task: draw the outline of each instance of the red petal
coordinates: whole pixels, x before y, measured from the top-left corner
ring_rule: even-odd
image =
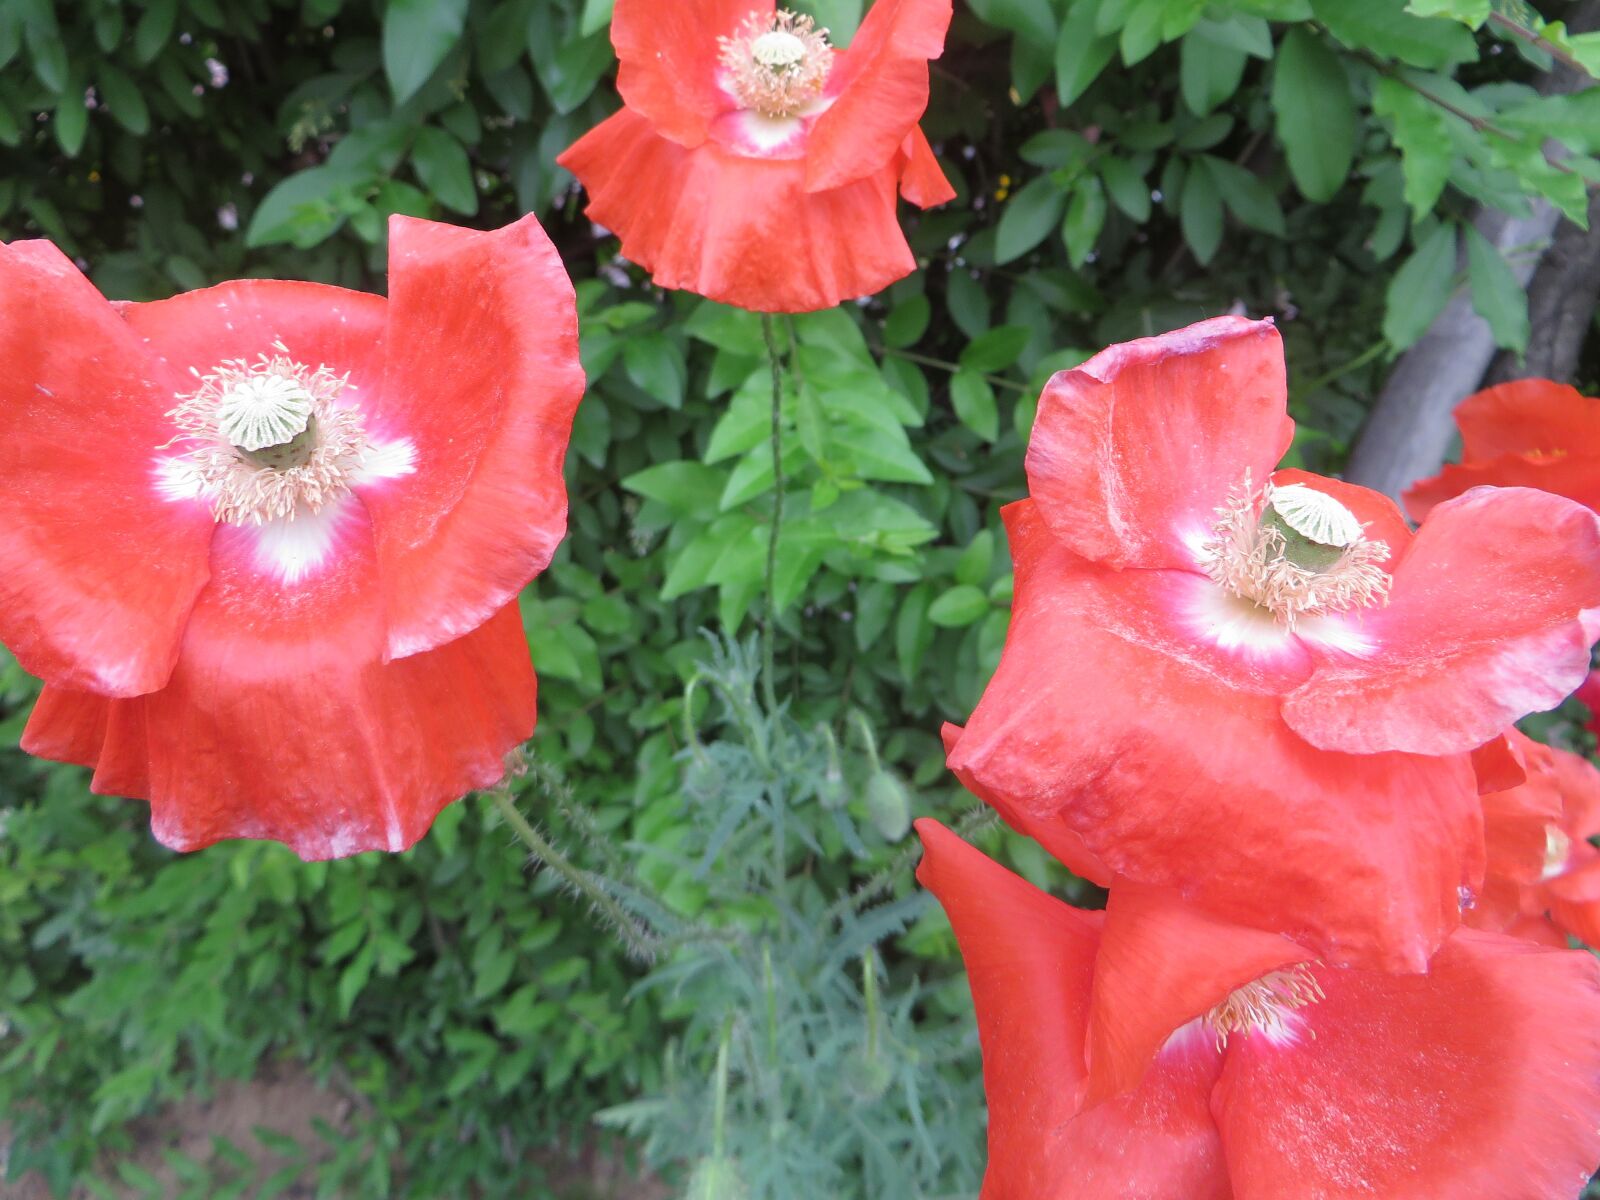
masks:
[[[1204,1014],[1237,989],[1275,969],[1311,958],[1302,947],[1279,935],[1218,921],[1183,903],[1171,893],[1120,880],[1112,884],[1095,972],[1088,1036],[1090,1074],[1087,1105],[1136,1087],[1172,1033]]]
[[[21,739],[21,749],[35,757],[93,768],[98,758],[105,735],[111,699],[46,684],[34,705]]]
[[[1074,552],[1114,567],[1196,566],[1196,546],[1212,534],[1217,509],[1248,475],[1259,487],[1289,445],[1294,428],[1286,413],[1286,387],[1281,339],[1271,322],[1221,316],[1165,335],[1112,346],[1080,367],[1054,376],[1043,391],[1026,458],[1030,492],[1062,542]]]
[[[1085,563],[1062,548],[1032,503],[1006,509],[1018,579],[1012,622],[1001,663],[950,760],[954,770],[1006,810],[1073,829],[1107,867],[1138,882],[1175,889],[1217,917],[1287,935],[1332,961],[1359,960],[1418,970],[1458,919],[1459,888],[1482,881],[1482,831],[1475,779],[1468,756],[1348,755],[1319,751],[1293,734],[1278,716],[1280,676],[1208,651],[1165,607],[1164,586],[1197,578],[1181,572],[1110,571]]]
[[[391,658],[426,651],[472,630],[513,600],[524,585],[547,565],[565,532],[567,509],[563,464],[574,413],[583,391],[574,293],[558,255],[533,216],[488,234],[404,217],[391,219],[386,371],[374,418],[380,432],[413,440],[417,472],[400,483],[364,489],[361,496],[372,516]]]
[[[1436,506],[1475,487],[1485,486],[1533,488],[1567,497],[1593,509],[1600,509],[1600,457],[1584,456],[1537,459],[1520,456],[1503,456],[1483,463],[1446,466],[1439,475],[1417,483],[1404,494],[1406,509],[1417,520],[1424,520]]]
[[[1396,569],[1389,605],[1362,613],[1375,648],[1369,657],[1327,662],[1284,703],[1284,718],[1302,736],[1321,748],[1365,754],[1394,749],[1434,755],[1468,752],[1528,713],[1554,707],[1581,683],[1588,672],[1593,616],[1584,611],[1600,605],[1600,523],[1593,513],[1563,498],[1523,489],[1481,489],[1440,506],[1425,523]]]
[[[1488,875],[1520,883],[1537,882],[1544,871],[1548,827],[1559,822],[1563,811],[1562,796],[1554,769],[1552,750],[1512,730],[1527,768],[1527,780],[1516,787],[1483,795]]]
[[[955,198],[956,192],[946,177],[921,129],[914,128],[902,146],[901,155],[904,162],[900,180],[900,193],[906,200],[925,209],[949,202]]]
[[[1529,740],[1514,730],[1507,734],[1495,737],[1473,750],[1472,761],[1480,793],[1509,790],[1525,782],[1527,777],[1526,764],[1522,751],[1523,744]]]
[[[1292,1196],[1402,1200],[1530,1200],[1578,1196],[1600,1156],[1600,977],[1589,955],[1549,949],[1499,935],[1462,930],[1440,951],[1426,977],[1352,971],[1318,971],[1327,998],[1301,1011],[1315,1036],[1286,1046],[1256,1037],[1232,1041],[1214,1100],[1237,1200],[1278,1200]]]
[[[1589,946],[1600,948],[1600,857],[1596,857],[1548,881],[1538,892],[1555,921],[1561,928]]]
[[[943,904],[960,944],[977,1013],[989,1110],[989,1169],[984,1188],[985,1200],[1015,1200],[1046,1195],[1062,1164],[1052,1158],[1057,1131],[1075,1115],[1084,1082],[1084,1034],[1099,920],[1054,899],[986,857],[936,821],[924,818],[915,823],[926,852],[916,876]]]
[[[1462,436],[1464,462],[1484,462],[1501,456],[1525,453],[1600,456],[1600,399],[1585,397],[1573,387],[1543,379],[1523,379],[1482,390],[1461,403],[1455,410],[1455,419]]]
[[[0,422],[0,635],[24,668],[54,684],[108,695],[133,696],[162,686],[171,672],[184,622],[207,577],[206,554],[214,525],[207,511],[167,501],[157,487],[157,454],[178,432],[166,416],[187,382],[148,351],[97,291],[58,250],[46,242],[24,241],[0,247]]]
[[[617,87],[627,107],[648,120],[661,135],[686,146],[695,147],[706,139],[708,125],[717,116],[738,106],[718,84],[721,49],[718,37],[734,35],[748,14],[770,15],[776,5],[770,0],[615,0],[610,35],[618,58]]]
[[[890,163],[927,108],[929,93],[929,61],[941,56],[952,13],[952,0],[879,0],[871,6],[850,46],[836,57],[826,89],[833,102],[816,120],[807,140],[805,190],[813,193],[837,188],[874,176]]]
[[[1584,727],[1600,735],[1600,671],[1592,671],[1574,694],[1575,698],[1589,709],[1590,719]]]
[[[660,286],[691,291],[721,302],[759,312],[807,312],[831,307],[842,301],[874,293],[915,270],[915,262],[896,217],[897,168],[887,159],[879,173],[844,187],[813,195],[803,191],[803,159],[751,158],[730,153],[712,141],[692,151],[658,136],[644,119],[623,109],[563,153],[559,162],[580,178],[589,194],[589,217],[620,235],[623,255],[647,268]]]
[[[185,851],[234,837],[281,840],[309,861],[374,849],[403,850],[425,833],[436,813],[455,798],[501,779],[505,754],[530,736],[534,720],[534,679],[515,606],[508,606],[471,634],[432,651],[384,664],[381,598],[369,531],[358,504],[348,504],[334,554],[298,583],[283,583],[262,563],[255,528],[220,526],[213,556],[214,580],[195,608],[171,682],[159,693],[113,704],[94,790],[151,799],[153,832],[164,844]]]

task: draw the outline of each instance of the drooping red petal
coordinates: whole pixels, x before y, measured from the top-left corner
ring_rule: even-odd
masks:
[[[1532,488],[1564,496],[1592,509],[1600,510],[1600,456],[1576,456],[1542,459],[1516,455],[1508,455],[1481,463],[1445,466],[1439,475],[1417,483],[1403,494],[1407,511],[1417,521],[1425,520],[1435,507],[1447,500],[1480,486]]]
[[[1561,822],[1564,804],[1554,766],[1554,751],[1513,730],[1509,736],[1516,738],[1528,774],[1525,782],[1510,789],[1483,794],[1488,874],[1523,884],[1537,881],[1544,870],[1548,828]]]
[[[939,164],[926,137],[919,127],[912,130],[901,149],[903,165],[900,176],[900,193],[908,201],[925,209],[949,202],[955,198],[956,193]]]
[[[692,148],[706,139],[708,126],[714,118],[737,104],[718,84],[721,48],[718,37],[734,35],[747,15],[772,15],[775,0],[615,0],[610,36],[618,58],[617,88],[628,108],[648,120],[662,136]]]
[[[416,473],[361,493],[372,518],[387,631],[387,656],[398,658],[433,648],[475,629],[512,600],[529,580],[546,566],[565,533],[567,506],[563,467],[573,417],[585,385],[578,354],[575,296],[559,256],[533,215],[496,231],[480,232],[403,217],[392,218],[385,375],[370,428],[381,436],[411,439]]]
[[[157,453],[178,432],[166,415],[189,383],[146,349],[102,296],[53,245],[38,240],[0,246],[0,479],[0,638],[28,671],[63,687],[123,697],[162,687],[171,672],[184,622],[207,577],[206,555],[214,524],[205,510],[169,503],[158,490]]]
[[[915,823],[926,853],[916,876],[943,904],[960,943],[978,1019],[989,1113],[989,1167],[984,1186],[984,1200],[1022,1200],[1027,1196],[1046,1196],[1061,1165],[1054,1156],[1058,1132],[1076,1113],[1085,1080],[1084,1035],[1099,920],[1054,899],[991,860],[937,822],[924,817]]]
[[[1456,408],[1454,416],[1462,438],[1464,463],[1484,462],[1505,455],[1535,454],[1577,456],[1600,456],[1600,398],[1585,397],[1571,386],[1544,379],[1523,379],[1491,387],[1471,396]]]
[[[1527,777],[1526,762],[1522,750],[1523,743],[1530,740],[1514,730],[1489,740],[1472,751],[1472,761],[1480,793],[1509,790],[1525,782]]]
[[[807,140],[805,190],[812,193],[831,190],[874,176],[889,164],[926,111],[929,95],[929,61],[942,55],[945,37],[952,15],[952,0],[875,0],[848,48],[837,55],[825,92],[833,103],[816,119]]]
[[[1427,976],[1318,970],[1327,998],[1299,1012],[1315,1035],[1284,1046],[1262,1038],[1234,1039],[1213,1101],[1237,1200],[1278,1200],[1292,1196],[1361,1200],[1542,1200],[1579,1195],[1600,1157],[1600,981],[1590,956],[1472,930],[1461,930],[1436,956]]]
[[[1583,856],[1587,860],[1545,883],[1538,892],[1556,923],[1564,930],[1591,947],[1600,948],[1600,856]]]
[[[1561,802],[1561,826],[1570,837],[1580,842],[1600,833],[1600,772],[1591,761],[1579,754],[1557,747],[1548,747],[1550,771]]]
[[[887,160],[877,175],[816,195],[804,192],[802,159],[758,158],[731,153],[712,141],[692,151],[658,136],[646,121],[624,109],[599,125],[558,159],[582,181],[589,195],[589,217],[620,235],[623,255],[647,268],[660,286],[690,291],[721,302],[759,312],[808,312],[876,292],[915,270],[915,261],[896,218],[897,167]]]
[[[1204,647],[1172,599],[1210,582],[1182,572],[1112,571],[1086,563],[1063,548],[1030,501],[1006,509],[1017,580],[1012,622],[1002,660],[949,763],[983,795],[1034,821],[1065,823],[1107,867],[1138,882],[1174,889],[1215,916],[1287,935],[1332,962],[1363,961],[1417,971],[1458,919],[1459,888],[1477,889],[1482,878],[1482,818],[1469,757],[1326,753],[1297,737],[1277,715],[1284,671]]]
[[[1089,1085],[1085,1104],[1092,1105],[1137,1086],[1170,1036],[1180,1027],[1208,1012],[1235,990],[1273,970],[1310,959],[1308,951],[1279,935],[1220,921],[1180,901],[1173,893],[1118,879],[1111,888],[1096,966],[1088,1032]]]
[[[195,607],[170,684],[152,695],[113,703],[93,786],[99,792],[150,799],[153,833],[166,845],[186,851],[235,837],[281,840],[308,861],[374,849],[403,850],[425,833],[436,813],[455,798],[501,779],[505,754],[530,736],[534,721],[535,681],[515,605],[503,609],[471,634],[431,651],[385,664],[381,593],[370,529],[359,501],[348,500],[335,513],[334,546],[305,577],[291,583],[280,578],[256,528],[220,526],[213,552],[214,579]]]
[[[1249,477],[1255,487],[1263,484],[1292,440],[1293,424],[1287,416],[1285,372],[1281,340],[1271,322],[1223,316],[1157,337],[1112,346],[1078,368],[1055,375],[1043,390],[1026,457],[1030,493],[1067,549],[1114,567],[1195,567],[1198,545],[1212,534],[1218,508]]]
[[[98,758],[105,735],[111,700],[105,697],[50,685],[42,688],[31,712],[20,742],[23,751],[35,757],[93,768]]]
[[[960,942],[977,1011],[989,1112],[989,1160],[981,1200],[1227,1200],[1217,1135],[1206,1104],[1220,1061],[1205,1041],[1171,1048],[1136,1090],[1079,1115],[1078,1104],[1084,1081],[1084,1034],[1099,919],[1053,899],[980,853],[933,820],[916,822],[926,850],[917,878],[941,900]]]
[[[1323,662],[1311,679],[1286,699],[1282,714],[1293,729],[1319,748],[1365,754],[1396,749],[1434,755],[1468,752],[1528,713],[1554,707],[1584,681],[1589,665],[1589,650],[1600,630],[1590,610],[1600,606],[1600,522],[1593,513],[1566,499],[1524,489],[1481,489],[1441,505],[1429,518],[1398,565],[1388,606],[1363,611],[1363,623],[1376,647],[1368,656]]]

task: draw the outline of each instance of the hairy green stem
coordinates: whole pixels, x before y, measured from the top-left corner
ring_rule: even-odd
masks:
[[[763,623],[763,668],[762,677],[763,697],[769,713],[775,713],[777,708],[775,680],[775,644],[777,613],[776,584],[776,567],[784,498],[784,478],[782,460],[782,428],[781,423],[782,375],[772,315],[762,314],[762,327],[772,375],[771,424],[770,440],[774,474],[773,513],[769,532],[765,576],[766,605]]]

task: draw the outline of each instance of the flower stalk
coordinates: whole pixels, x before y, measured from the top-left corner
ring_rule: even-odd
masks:
[[[762,633],[763,659],[762,679],[763,699],[770,714],[777,710],[775,676],[775,630],[777,618],[776,573],[777,557],[784,503],[784,477],[782,461],[782,373],[772,315],[763,313],[762,329],[770,364],[772,385],[770,441],[774,473],[773,512],[769,533],[765,574],[765,591],[766,603]]]

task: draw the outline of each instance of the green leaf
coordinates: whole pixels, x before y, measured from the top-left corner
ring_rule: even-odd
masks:
[[[1097,243],[1107,215],[1107,204],[1105,190],[1098,176],[1089,176],[1078,180],[1065,217],[1062,233],[1071,264],[1075,268],[1082,267]]]
[[[1419,17],[1401,8],[1390,0],[1311,0],[1315,16],[1338,40],[1353,48],[1370,50],[1380,55],[1429,70],[1445,68],[1478,60],[1477,46],[1472,34],[1456,22]]]
[[[615,62],[610,41],[604,32],[561,42],[556,35],[552,5],[540,4],[533,10],[528,27],[528,42],[536,73],[552,106],[560,114],[571,113],[589,98],[600,78]]]
[[[404,103],[423,86],[462,37],[469,0],[387,0],[382,27],[382,57],[385,71],[397,104]]]
[[[1431,17],[1442,16],[1461,21],[1473,29],[1480,27],[1489,17],[1491,9],[1490,0],[1411,0],[1406,6],[1407,12],[1420,17]]]
[[[681,350],[664,333],[652,333],[631,337],[625,342],[623,356],[626,373],[634,384],[669,408],[675,410],[682,408],[687,386],[687,369]]]
[[[1133,221],[1142,224],[1150,218],[1152,205],[1151,190],[1146,180],[1134,164],[1126,159],[1109,156],[1100,159],[1099,168],[1101,179],[1112,202]]]
[[[891,348],[902,349],[913,345],[920,340],[927,328],[931,317],[931,303],[925,295],[918,294],[896,304],[885,319],[883,333],[885,344]]]
[[[1388,286],[1383,327],[1384,336],[1397,349],[1403,349],[1413,344],[1429,327],[1448,302],[1452,293],[1456,268],[1456,235],[1454,226],[1441,223],[1433,226],[1423,237],[1412,254],[1396,273]]]
[[[903,600],[896,621],[895,637],[896,657],[903,676],[909,681],[917,676],[924,658],[933,641],[934,628],[929,618],[929,609],[932,593],[931,587],[924,583],[913,587]]]
[[[178,0],[150,0],[135,27],[133,39],[134,58],[139,64],[147,64],[154,61],[173,33],[178,9]]]
[[[342,181],[340,175],[325,165],[287,176],[269,191],[255,211],[246,232],[246,245],[253,247],[286,242],[302,247],[313,245],[330,234],[344,218],[334,201]]]
[[[1344,69],[1333,52],[1303,27],[1290,28],[1280,47],[1274,69],[1271,100],[1275,112],[1278,137],[1283,142],[1292,178],[1306,198],[1319,203],[1330,199],[1346,181],[1354,156],[1357,128],[1356,114]]]
[[[929,607],[928,618],[936,625],[943,627],[964,627],[977,621],[989,611],[990,603],[986,594],[976,586],[959,584],[942,593]]]
[[[1446,118],[1435,105],[1395,79],[1379,78],[1373,90],[1373,111],[1390,122],[1391,136],[1400,153],[1404,180],[1403,196],[1419,222],[1433,210],[1448,180],[1455,151]]]
[[[107,61],[99,66],[99,88],[111,116],[130,132],[138,136],[148,133],[150,126],[149,111],[137,85],[127,74]]]
[[[1071,104],[1091,85],[1110,61],[1118,46],[1118,39],[1112,35],[1098,33],[1095,27],[1098,6],[1085,0],[1074,0],[1067,9],[1055,50],[1055,70],[1058,99],[1063,106]]]
[[[445,130],[432,126],[418,128],[412,150],[412,165],[421,184],[444,206],[463,215],[473,215],[478,209],[478,197],[467,152],[460,142]]]
[[[992,387],[982,375],[972,370],[963,369],[952,376],[950,388],[952,405],[960,422],[986,441],[993,442],[998,436],[998,409]]]
[[[1227,207],[1240,222],[1253,229],[1279,237],[1287,236],[1285,220],[1279,201],[1270,188],[1256,175],[1236,163],[1214,156],[1203,156],[1198,160],[1212,177]]]
[[[973,371],[993,374],[1014,365],[1029,340],[1030,332],[1028,327],[1020,325],[1006,325],[992,328],[970,342],[960,355],[960,365]]]
[[[1006,205],[999,222],[995,244],[995,258],[998,263],[1010,262],[1033,249],[1049,235],[1061,218],[1065,198],[1059,186],[1051,176],[1045,175],[1032,180],[1013,195]]]
[[[979,531],[957,560],[953,573],[957,583],[978,586],[987,578],[993,562],[995,546],[995,535],[993,530],[987,528]]]
[[[1208,168],[1207,156],[1199,156],[1187,175],[1181,198],[1180,223],[1184,236],[1199,263],[1205,265],[1214,257],[1222,238],[1223,212],[1221,196],[1213,173]]]
[[[87,133],[88,111],[82,95],[69,92],[60,97],[54,111],[52,123],[57,141],[63,152],[69,157],[76,157],[82,148]]]
[[[1465,232],[1469,280],[1474,307],[1489,325],[1499,346],[1520,353],[1526,349],[1530,331],[1530,325],[1526,293],[1502,255],[1474,226],[1466,225]]]
[[[1210,23],[1203,23],[1184,38],[1180,46],[1180,89],[1186,105],[1196,115],[1205,116],[1238,90],[1247,60],[1247,53],[1238,46],[1218,40],[1210,33]]]
[[[625,477],[621,482],[622,487],[663,505],[673,513],[681,516],[714,511],[725,484],[723,472],[696,462],[682,461],[655,465]]]

